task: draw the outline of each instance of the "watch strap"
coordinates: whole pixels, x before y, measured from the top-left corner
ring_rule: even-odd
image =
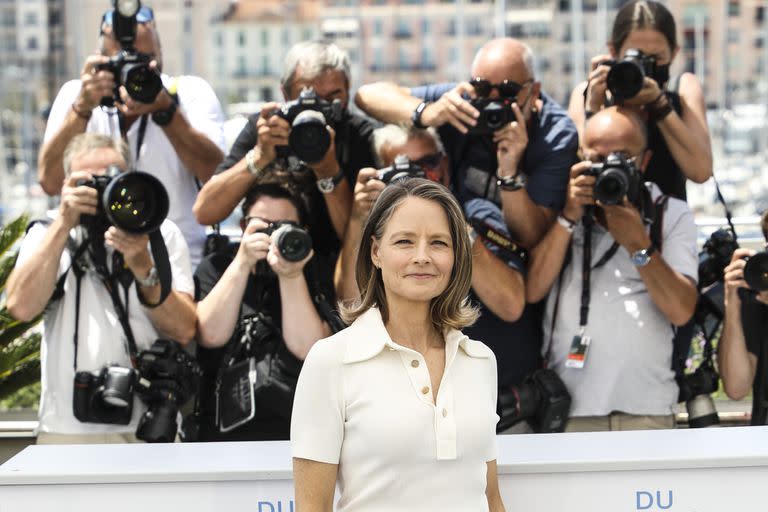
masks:
[[[421,120],[422,115],[425,109],[430,103],[426,101],[422,101],[414,110],[411,116],[411,120],[414,127],[421,129],[425,129],[428,127],[422,123]]]
[[[170,106],[166,109],[160,110],[153,112],[151,116],[154,123],[160,126],[165,126],[169,124],[172,120],[174,115],[177,110],[178,106],[175,100],[172,97]]]
[[[501,189],[505,191],[516,191],[521,189],[526,186],[526,181],[525,177],[522,173],[518,172],[515,176],[501,176],[497,175],[497,186]]]
[[[153,266],[150,270],[146,278],[141,278],[134,276],[136,283],[142,287],[146,288],[155,286],[161,283],[160,281],[157,269]]]
[[[335,188],[344,178],[344,171],[340,168],[337,174],[331,177],[317,179],[317,183],[318,189],[323,193],[331,193]]]

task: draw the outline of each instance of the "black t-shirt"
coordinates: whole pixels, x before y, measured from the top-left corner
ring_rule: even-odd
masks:
[[[757,357],[757,365],[755,377],[753,384],[753,402],[752,425],[768,425],[768,407],[765,402],[768,398],[765,387],[767,383],[762,381],[765,373],[768,355],[764,348],[768,339],[768,306],[753,299],[742,300],[742,325],[748,351]]]
[[[350,185],[353,189],[360,168],[376,167],[373,146],[373,131],[376,126],[370,119],[354,114],[347,113],[340,124],[336,127],[336,157]],[[297,169],[287,171],[305,198],[309,211],[310,232],[316,252],[337,253],[340,247],[340,242],[334,230],[323,195],[317,187],[315,177],[312,170],[300,165]],[[251,115],[232,146],[229,153],[215,171],[219,173],[228,169],[241,160],[257,143],[257,132],[256,125],[260,114]],[[332,267],[327,271],[333,273]]]
[[[267,440],[288,440],[290,435],[290,420],[257,405],[254,419],[243,425],[227,433],[220,433],[215,423],[215,388],[218,373],[229,346],[239,341],[239,330],[240,320],[257,312],[262,312],[269,316],[278,328],[282,320],[279,285],[273,272],[260,272],[266,268],[264,264],[257,275],[250,275],[243,297],[230,297],[229,300],[241,302],[238,324],[227,345],[221,348],[211,349],[198,346],[197,355],[203,373],[199,396],[200,428],[199,441],[244,441]],[[200,263],[195,273],[199,288],[200,300],[208,295],[219,280],[233,259],[234,253],[219,253],[208,256]],[[316,283],[313,277],[317,263],[314,259],[306,265],[304,272],[310,291],[313,295],[319,287],[328,298],[333,291]],[[276,351],[288,367],[295,369],[297,376],[302,364],[287,348],[281,338]]]

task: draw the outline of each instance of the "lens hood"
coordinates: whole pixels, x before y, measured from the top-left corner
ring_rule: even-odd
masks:
[[[102,197],[102,204],[106,217],[111,224],[126,232],[134,234],[147,234],[157,230],[165,219],[169,209],[169,198],[166,190],[162,183],[154,176],[145,172],[135,171],[121,174],[113,178],[104,190]]]

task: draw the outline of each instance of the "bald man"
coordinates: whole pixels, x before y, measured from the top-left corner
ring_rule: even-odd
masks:
[[[502,38],[489,41],[477,53],[464,82],[408,88],[384,82],[365,85],[359,89],[355,99],[358,106],[372,116],[389,123],[410,122],[417,126],[431,126],[437,128],[451,162],[451,181],[456,195],[462,203],[478,198],[491,200],[501,207],[512,237],[522,246],[532,248],[545,233],[564,204],[569,169],[576,160],[578,137],[575,126],[561,107],[542,91],[534,73],[534,59],[530,48],[515,39]],[[541,309],[528,307],[517,322],[508,322],[484,307],[479,321],[467,331],[468,335],[489,344],[497,356],[500,386],[502,390],[519,383],[526,374],[538,367],[541,341]],[[501,100],[512,104],[513,120],[492,134],[478,134],[471,132],[480,114],[470,101],[479,98]]]
[[[678,388],[671,368],[673,331],[669,325],[684,326],[694,313],[697,297],[696,287],[697,271],[696,230],[693,215],[685,202],[672,198],[663,199],[658,187],[650,182],[640,185],[633,201],[625,196],[622,204],[607,205],[595,200],[593,193],[596,177],[586,173],[594,163],[602,162],[611,154],[619,153],[642,174],[651,156],[648,152],[645,125],[630,111],[612,106],[597,113],[586,123],[583,152],[586,160],[572,166],[565,208],[531,255],[526,293],[528,301],[538,301],[549,293],[544,320],[544,355],[549,365],[561,378],[572,395],[571,417],[567,425],[567,431],[622,430],[652,428],[674,428]],[[582,270],[585,266],[585,236],[589,230],[592,238],[588,300],[583,298]]]

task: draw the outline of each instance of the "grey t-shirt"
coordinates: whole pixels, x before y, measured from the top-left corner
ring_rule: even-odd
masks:
[[[563,380],[572,396],[571,416],[605,415],[618,411],[630,414],[661,415],[673,413],[679,391],[671,367],[673,330],[669,321],[653,302],[637,269],[631,262],[629,253],[622,246],[608,262],[591,272],[591,298],[586,335],[592,337],[584,368],[569,368],[565,365],[573,337],[579,333],[582,278],[583,229],[580,222],[573,234],[571,263],[564,272],[561,290],[555,284],[548,298],[544,321],[544,353],[547,349],[552,325],[552,314],[557,294],[560,298],[548,364]],[[693,214],[685,202],[670,197],[664,215],[662,229],[662,258],[675,271],[696,280],[698,261],[696,247],[696,230]],[[592,237],[592,264],[598,262],[612,246],[614,239],[601,225],[595,224]],[[653,201],[661,194],[656,184],[648,184]]]

